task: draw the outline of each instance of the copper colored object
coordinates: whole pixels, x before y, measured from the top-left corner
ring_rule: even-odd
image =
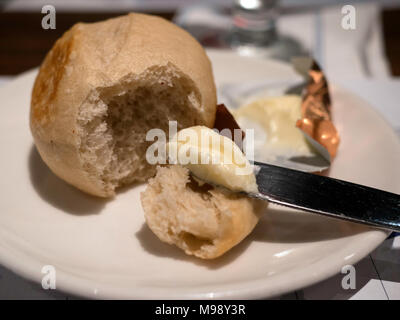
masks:
[[[315,61],[314,61],[308,72],[309,80],[306,86],[301,107],[302,119],[297,121],[296,126],[327,149],[332,159],[335,157],[340,140],[340,138],[337,130],[332,122],[330,109],[331,107],[331,102],[329,94],[327,81],[322,71]]]

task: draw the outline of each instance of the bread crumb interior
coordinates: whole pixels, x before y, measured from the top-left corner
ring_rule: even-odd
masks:
[[[132,75],[123,79],[113,86],[94,90],[79,110],[78,122],[80,129],[80,153],[83,164],[89,173],[95,176],[101,176],[105,189],[114,191],[115,188],[137,181],[144,181],[155,174],[155,166],[148,163],[145,158],[146,150],[154,141],[146,141],[146,134],[150,129],[157,128],[162,129],[166,134],[168,140],[168,121],[178,120],[178,130],[199,124],[201,100],[200,95],[193,81],[178,71],[173,65],[169,64],[165,66],[155,66],[148,69],[140,75]]]

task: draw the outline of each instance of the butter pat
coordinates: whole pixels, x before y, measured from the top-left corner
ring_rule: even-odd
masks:
[[[235,118],[239,124],[243,129],[255,129],[255,156],[257,160],[266,161],[274,157],[280,157],[309,156],[314,154],[314,150],[307,141],[301,130],[296,127],[296,121],[301,118],[301,97],[296,95],[286,95],[284,96],[259,99],[232,111]]]
[[[203,126],[195,126],[181,130],[171,138],[167,145],[168,156],[171,163],[179,164],[187,168],[198,178],[206,182],[224,187],[235,192],[243,191],[249,193],[257,193],[258,191],[256,180],[252,167],[246,157],[235,143],[230,139],[219,134],[213,130]]]

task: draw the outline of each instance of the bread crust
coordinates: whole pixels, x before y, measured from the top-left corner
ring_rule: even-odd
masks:
[[[132,13],[124,16],[92,24],[80,23],[76,24],[57,41],[44,60],[34,84],[31,102],[30,125],[35,144],[42,158],[54,173],[69,183],[88,193],[103,197],[112,196],[114,192],[106,189],[100,179],[88,173],[80,157],[80,138],[77,120],[79,109],[94,89],[112,86],[125,77],[140,74],[150,67],[171,64],[195,83],[201,96],[201,118],[198,122],[210,127],[214,124],[216,101],[216,91],[210,61],[199,43],[185,31],[173,24],[161,18],[143,14]]]
[[[259,199],[249,198],[243,194],[230,192],[224,189],[209,185],[205,190],[197,186],[195,190],[191,186],[188,169],[178,165],[163,167],[157,167],[157,175],[150,180],[145,191],[141,193],[141,203],[144,210],[146,222],[151,230],[161,241],[178,246],[188,254],[204,259],[213,259],[222,255],[239,243],[252,231],[258,222],[261,215],[267,207],[268,203]]]

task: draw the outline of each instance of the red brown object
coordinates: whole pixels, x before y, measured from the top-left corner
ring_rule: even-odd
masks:
[[[224,104],[218,104],[217,107],[216,111],[216,115],[214,125],[214,129],[217,129],[223,136],[224,134],[220,132],[224,129],[229,129],[230,131],[230,136],[224,135],[231,139],[233,139],[235,143],[239,146],[239,147],[243,152],[242,146],[242,142],[245,136],[245,133],[240,127],[236,121],[233,116]],[[235,139],[234,130],[237,129],[241,130],[241,141],[237,141],[237,139]]]

